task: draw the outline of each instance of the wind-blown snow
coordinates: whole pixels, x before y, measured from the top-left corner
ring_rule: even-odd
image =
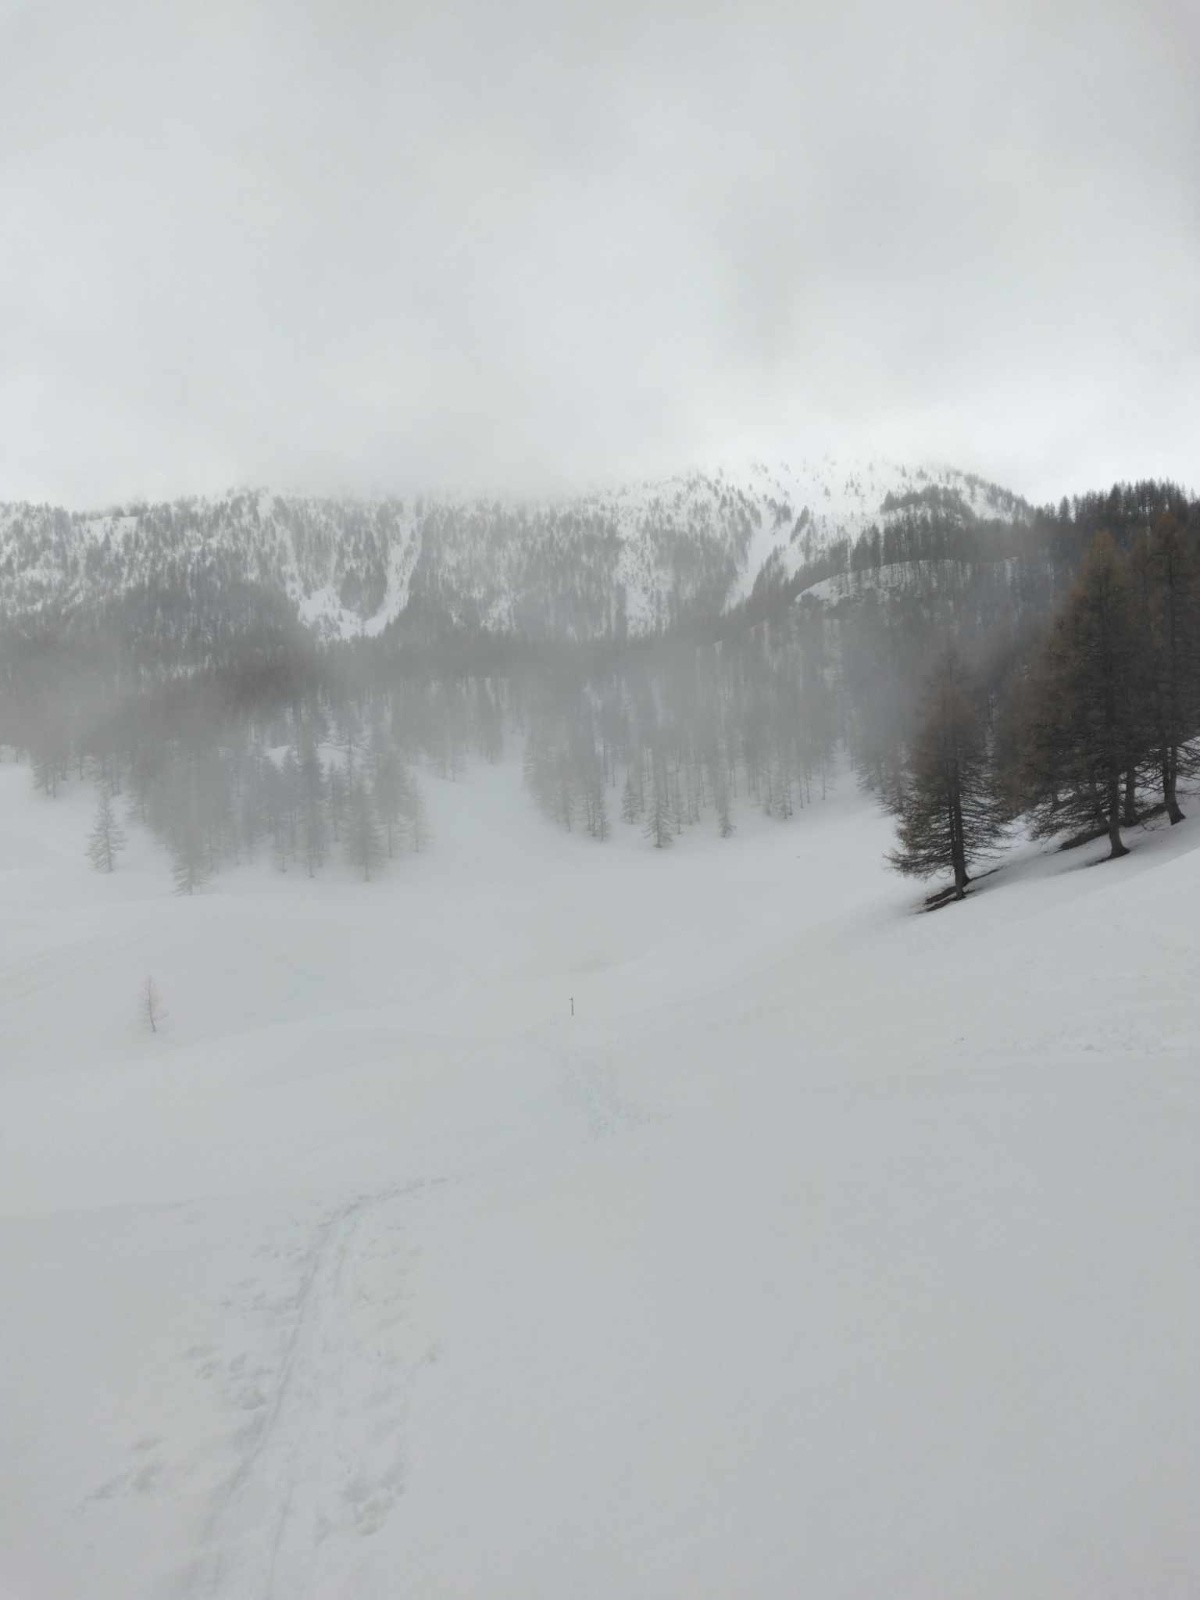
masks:
[[[82,860],[88,798],[36,801],[24,771],[0,767],[0,1267],[0,1591],[26,1600],[446,1596],[652,1600],[779,1596],[1059,1600],[1194,1595],[1200,1587],[1200,1362],[1196,931],[1200,822],[1139,838],[1127,862],[1088,870],[1085,854],[1029,856],[962,906],[926,918],[882,865],[888,825],[851,794],[780,827],[748,822],[733,842],[690,837],[660,854],[626,832],[603,849],[550,831],[532,814],[507,768],[427,787],[435,844],[373,887],[244,869],[190,900],[171,896],[165,863],[142,837],[110,879]],[[168,1016],[156,1036],[139,1023],[139,992],[151,973]]]

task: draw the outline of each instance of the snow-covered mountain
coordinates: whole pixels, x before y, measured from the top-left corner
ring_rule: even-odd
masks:
[[[546,638],[582,639],[649,632],[691,618],[718,615],[762,588],[786,584],[831,543],[904,518],[934,515],[966,523],[1024,520],[1031,510],[1018,496],[956,469],[844,461],[828,456],[791,467],[754,467],[690,474],[567,498],[527,502],[415,498],[366,501],[285,497],[258,491],[82,514],[48,506],[0,505],[0,617],[53,616],[132,599],[180,597],[192,618],[247,592],[275,598],[322,640],[378,636],[406,612],[456,626]]]

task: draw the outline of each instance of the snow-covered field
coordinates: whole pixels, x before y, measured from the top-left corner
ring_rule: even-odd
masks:
[[[246,869],[180,900],[153,845],[137,839],[111,879],[86,866],[87,795],[37,801],[24,771],[0,766],[0,1593],[8,1600],[381,1600],[479,1596],[507,1600],[941,1600],[1182,1600],[1200,1593],[1200,820],[1139,838],[1127,862],[1089,870],[1085,854],[1029,856],[960,908],[914,917],[915,891],[883,868],[888,824],[850,795],[777,828],[750,818],[732,843],[691,836],[661,855],[627,834],[603,848],[549,830],[505,768],[426,787],[435,844],[374,886]],[[167,1016],[154,1036],[139,1015],[145,978],[153,976]]]

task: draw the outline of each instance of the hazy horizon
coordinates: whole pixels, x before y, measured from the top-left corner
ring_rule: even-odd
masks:
[[[54,499],[45,495],[8,496],[0,492],[0,505],[54,506],[74,516],[101,517],[145,506],[167,505],[195,501],[215,503],[249,494],[279,496],[287,500],[308,500],[370,505],[396,500],[448,505],[552,506],[605,498],[644,487],[668,485],[694,476],[742,478],[760,463],[748,460],[741,462],[717,461],[664,468],[660,473],[639,472],[627,478],[547,484],[544,488],[493,488],[483,483],[466,484],[358,485],[346,482],[281,484],[246,481],[212,485],[201,489],[166,489],[155,495],[136,493],[84,500]],[[865,453],[860,456],[832,454],[821,459],[827,465],[854,467],[871,464],[890,464],[938,476],[949,468],[1018,494],[1033,507],[1056,508],[1061,499],[1107,489],[1117,483],[1139,481],[1141,474],[1119,474],[1090,483],[1075,484],[1037,498],[987,473],[930,457],[904,460]],[[1195,496],[1194,484],[1178,475],[1162,474],[1164,479],[1177,483],[1187,494]],[[761,464],[770,469],[795,466],[795,461],[768,461]]]
[[[966,474],[1017,494],[1034,507],[1057,507],[1061,499],[1106,490],[1117,483],[1132,483],[1152,476],[1173,482],[1193,497],[1200,474],[1189,476],[1167,470],[1140,472],[1118,471],[1090,480],[1050,487],[1044,494],[1030,494],[1018,483],[998,478],[984,467],[970,466],[933,455],[902,457],[869,450],[805,452],[798,448],[792,457],[724,459],[663,464],[658,471],[642,470],[621,476],[582,478],[575,482],[547,480],[540,488],[533,484],[497,487],[478,481],[451,482],[357,483],[342,478],[313,483],[298,479],[283,483],[243,480],[197,488],[165,486],[154,495],[137,492],[89,499],[55,499],[46,495],[0,495],[0,504],[53,504],[75,515],[103,516],[124,508],[195,500],[216,501],[247,494],[265,494],[290,498],[370,503],[416,499],[445,504],[563,504],[676,482],[695,476],[745,478],[761,466],[770,472],[789,468],[801,474],[805,465],[855,469],[869,465],[901,467],[938,476],[948,471]]]

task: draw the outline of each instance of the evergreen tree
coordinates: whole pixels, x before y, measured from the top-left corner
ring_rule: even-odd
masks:
[[[341,842],[348,806],[348,782],[342,772],[335,765],[329,773],[327,785],[327,812],[334,842]]]
[[[350,861],[362,874],[364,881],[370,881],[377,874],[383,859],[383,842],[370,791],[362,777],[353,779],[348,798],[346,829],[346,848]]]
[[[427,826],[423,801],[418,785],[405,773],[404,781],[402,808],[403,817],[408,834],[409,845],[414,852],[419,853],[425,849],[429,838],[429,831]]]
[[[155,813],[160,829],[166,836],[172,859],[172,875],[176,893],[192,895],[208,876],[212,868],[212,851],[202,817],[195,755],[183,755],[176,759],[165,775],[166,781],[157,800]]]
[[[986,736],[980,714],[968,690],[962,665],[955,651],[949,649],[937,664],[926,692],[920,725],[910,753],[904,789],[898,805],[899,848],[888,856],[891,864],[904,874],[925,878],[947,870],[952,874],[954,898],[963,899],[972,864],[993,849],[1003,836],[1003,823],[989,768]]]
[[[590,774],[584,792],[584,802],[586,826],[590,836],[601,842],[608,838],[610,830],[607,808],[601,775],[597,772]]]
[[[298,848],[300,772],[298,758],[294,747],[288,747],[279,771],[280,785],[280,822],[277,858],[283,871],[288,863],[296,854]]]
[[[652,751],[649,802],[643,832],[656,848],[664,848],[671,843],[673,835],[673,824],[670,788],[666,760],[658,749]]]
[[[735,830],[732,818],[730,787],[724,762],[720,753],[714,750],[709,761],[709,775],[720,838],[730,838]]]
[[[209,871],[209,857],[204,838],[194,819],[188,818],[175,832],[171,840],[172,876],[176,893],[191,895],[207,878]]]
[[[622,794],[621,814],[624,821],[631,824],[641,817],[645,809],[644,754],[639,745],[634,750],[630,757]]]
[[[1150,534],[1137,539],[1132,554],[1135,593],[1138,601],[1139,655],[1143,668],[1142,688],[1153,746],[1151,754],[1160,779],[1164,807],[1172,825],[1184,820],[1177,798],[1177,782],[1186,759],[1184,747],[1197,728],[1200,631],[1200,600],[1195,552],[1177,519],[1168,512],[1161,516]]]
[[[126,843],[126,836],[116,814],[109,788],[103,787],[99,794],[95,817],[87,848],[88,857],[94,867],[98,870],[110,873],[114,870],[117,855]]]
[[[320,759],[314,747],[310,743],[304,750],[299,765],[298,792],[300,846],[307,873],[310,879],[324,863],[328,846],[328,826],[325,809],[325,779]]]
[[[1063,611],[1057,618],[1037,674],[1045,699],[1036,709],[1031,732],[1040,745],[1030,754],[1033,769],[1055,774],[1053,795],[1042,794],[1033,804],[1034,833],[1042,837],[1066,830],[1108,834],[1111,859],[1128,853],[1121,837],[1127,775],[1136,771],[1147,740],[1141,705],[1132,595],[1126,561],[1109,534],[1099,534]]]
[[[261,768],[263,809],[266,826],[270,836],[272,860],[279,871],[286,872],[295,846],[295,831],[291,797],[288,792],[289,779],[287,771],[279,766],[268,756],[263,762]],[[293,757],[293,779],[295,770]]]
[[[33,754],[33,774],[35,787],[49,798],[55,798],[65,774],[65,766],[61,752],[43,744],[37,747]]]

